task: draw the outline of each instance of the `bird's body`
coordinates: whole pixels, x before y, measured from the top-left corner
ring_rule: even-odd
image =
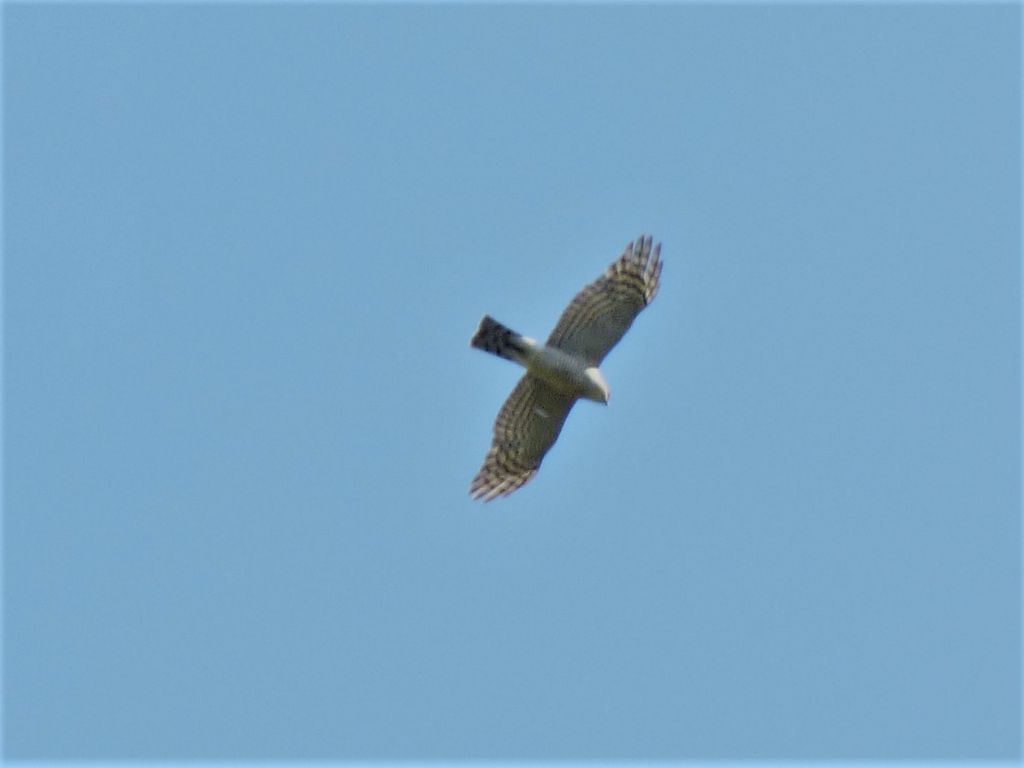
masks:
[[[496,321],[488,315],[483,318],[477,332],[471,340],[471,346],[513,361],[525,367],[530,375],[549,384],[565,394],[607,404],[610,393],[597,366],[587,366],[583,360],[556,347],[542,344],[531,338],[520,335]]]
[[[511,493],[534,476],[543,458],[558,437],[565,420],[576,400],[582,398],[606,404],[611,393],[598,365],[629,328],[634,318],[657,294],[661,269],[660,244],[652,249],[651,237],[640,237],[636,245],[630,243],[620,258],[599,278],[582,290],[568,306],[545,344],[515,332],[485,315],[470,345],[522,365],[527,371],[503,406],[494,425],[493,443],[482,468],[471,484],[470,495],[487,501]]]

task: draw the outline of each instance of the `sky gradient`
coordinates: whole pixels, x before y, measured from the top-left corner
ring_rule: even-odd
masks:
[[[11,759],[1009,759],[1020,755],[1020,6],[461,6],[6,4],[4,12],[4,749]],[[578,404],[536,479],[511,498],[484,506],[467,498],[498,410],[518,371],[467,346],[483,313],[542,339],[573,295],[642,231],[664,243],[662,292],[604,364],[611,405]]]

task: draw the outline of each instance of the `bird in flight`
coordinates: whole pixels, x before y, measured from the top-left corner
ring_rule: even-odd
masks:
[[[471,497],[489,501],[512,493],[535,476],[547,451],[553,446],[573,405],[580,397],[607,405],[611,393],[598,365],[627,331],[638,314],[653,300],[658,290],[662,264],[660,258],[661,243],[652,247],[652,238],[643,236],[631,243],[603,275],[583,289],[567,307],[545,343],[520,335],[485,314],[469,345],[522,365],[527,370],[503,405],[494,424],[492,445],[478,474],[470,484]]]

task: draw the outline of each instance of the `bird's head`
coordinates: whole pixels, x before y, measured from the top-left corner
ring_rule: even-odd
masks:
[[[602,404],[608,404],[610,397],[610,389],[608,385],[600,371],[597,367],[586,368],[584,372],[588,385],[585,394],[586,398]]]

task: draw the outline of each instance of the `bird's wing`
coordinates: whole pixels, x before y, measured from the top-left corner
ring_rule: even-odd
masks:
[[[487,501],[510,494],[530,480],[537,471],[544,456],[555,442],[576,399],[527,374],[523,376],[502,407],[494,424],[492,445],[479,472],[471,483],[470,493],[473,498]]]
[[[598,365],[625,333],[641,310],[653,300],[658,290],[661,270],[660,243],[652,248],[652,238],[641,236],[635,244],[631,242],[620,257],[607,270],[603,275],[583,289],[568,306],[548,339],[546,344],[580,356],[592,365]]]

